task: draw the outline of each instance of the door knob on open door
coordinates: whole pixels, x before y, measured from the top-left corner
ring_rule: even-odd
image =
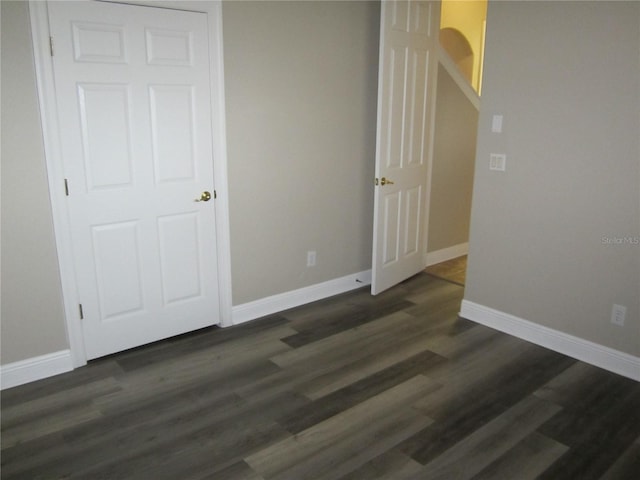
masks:
[[[394,184],[394,182],[385,178],[386,177],[382,177],[380,181],[380,183],[383,187],[386,184]]]
[[[209,201],[212,197],[210,192],[206,191],[204,191],[198,199],[195,199],[195,202],[199,202],[203,201],[205,202]]]

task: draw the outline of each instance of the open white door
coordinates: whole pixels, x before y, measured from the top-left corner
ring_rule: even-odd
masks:
[[[432,146],[433,115],[437,66],[436,50],[438,39],[440,1],[382,1],[380,52],[374,215],[374,226],[371,292],[375,295],[419,272],[425,267],[424,258],[427,184]]]
[[[218,323],[220,316],[217,271],[211,114],[207,16],[201,13],[100,2],[49,2],[49,14],[60,143],[68,192],[66,207],[70,225],[73,255],[86,357],[90,359]]]

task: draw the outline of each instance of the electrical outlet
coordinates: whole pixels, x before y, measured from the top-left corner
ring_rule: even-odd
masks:
[[[614,304],[612,308],[611,319],[611,323],[620,326],[624,326],[627,308],[622,305]]]
[[[316,265],[316,251],[308,251],[307,254],[307,267],[312,267]]]
[[[506,171],[506,154],[500,154],[490,153],[490,170],[497,171]]]

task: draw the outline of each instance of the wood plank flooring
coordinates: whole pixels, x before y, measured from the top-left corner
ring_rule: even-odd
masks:
[[[2,479],[177,479],[264,480],[340,479],[349,480],[404,479],[568,479],[637,479],[640,468],[640,384],[458,317],[463,287],[423,273],[374,298],[365,288],[228,329],[211,328],[108,357],[69,373],[2,392]]]
[[[425,272],[442,279],[447,280],[460,285],[464,285],[466,279],[467,255],[463,255],[437,264],[431,265],[425,268]]]

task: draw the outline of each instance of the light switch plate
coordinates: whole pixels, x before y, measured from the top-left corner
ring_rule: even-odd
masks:
[[[493,115],[492,120],[491,131],[494,133],[500,133],[502,132],[503,120],[503,115]]]

